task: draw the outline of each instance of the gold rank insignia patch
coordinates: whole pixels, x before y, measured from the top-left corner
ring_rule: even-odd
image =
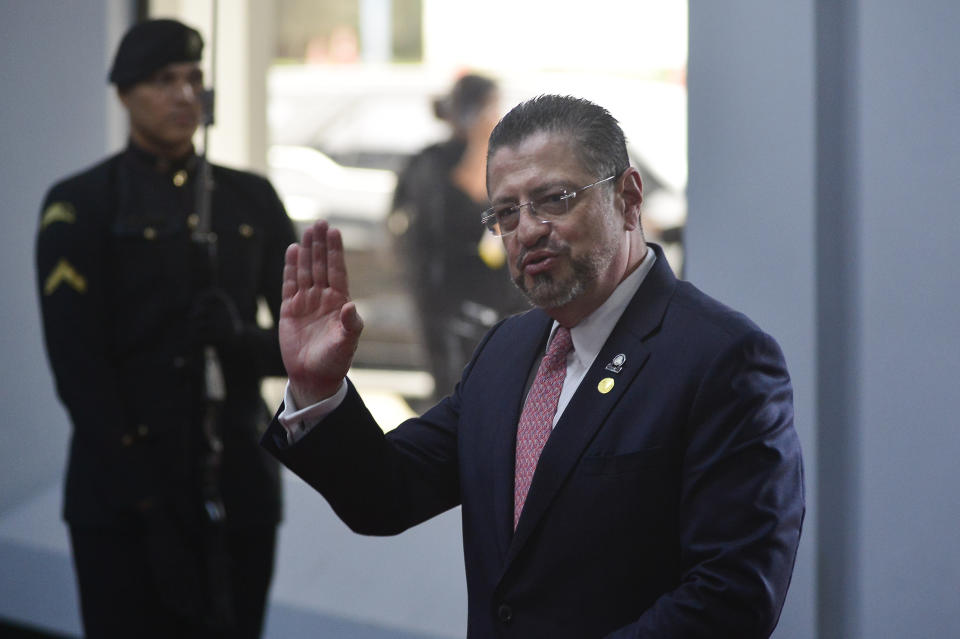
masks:
[[[41,222],[41,230],[56,222],[64,222],[70,224],[74,223],[76,219],[76,213],[73,205],[67,202],[58,201],[49,205],[43,212]]]
[[[61,259],[46,279],[44,285],[44,293],[49,296],[62,284],[66,284],[81,294],[85,293],[87,286],[86,279],[80,274],[76,270],[66,259]]]

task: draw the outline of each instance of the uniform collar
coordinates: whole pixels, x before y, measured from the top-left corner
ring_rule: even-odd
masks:
[[[579,360],[582,367],[589,367],[603,346],[615,326],[646,277],[653,267],[656,257],[654,250],[648,246],[647,253],[635,270],[622,281],[604,303],[570,330],[574,349],[572,356]],[[559,325],[555,320],[552,325],[547,348]]]
[[[130,139],[125,153],[140,165],[156,173],[172,176],[178,172],[183,171],[192,176],[197,164],[197,156],[192,148],[188,154],[180,159],[172,160],[155,155],[138,146]]]

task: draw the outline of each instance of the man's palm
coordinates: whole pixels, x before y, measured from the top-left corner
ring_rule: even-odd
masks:
[[[278,329],[281,351],[294,398],[302,408],[334,394],[349,370],[362,328],[362,321],[349,297],[342,242],[339,232],[328,228],[325,222],[319,222],[307,230],[300,245],[293,245],[287,250],[283,281],[283,296]]]

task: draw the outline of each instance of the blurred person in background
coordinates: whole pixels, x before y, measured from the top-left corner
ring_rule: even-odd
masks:
[[[73,423],[63,513],[69,526],[84,629],[88,637],[259,637],[274,563],[276,528],[282,512],[278,466],[256,444],[270,417],[259,393],[262,376],[284,374],[275,330],[257,324],[258,304],[262,299],[276,321],[281,299],[280,275],[286,246],[295,239],[293,227],[269,181],[252,174],[205,164],[191,142],[203,118],[202,39],[197,31],[175,20],[152,20],[132,26],[120,43],[109,76],[129,117],[129,144],[123,151],[52,186],[43,203],[36,248],[36,266],[47,350],[58,393]],[[202,217],[209,219],[216,245],[194,238]]]
[[[488,138],[500,116],[500,96],[497,84],[489,78],[475,74],[465,74],[457,80],[448,95],[436,100],[434,106],[437,117],[449,124],[452,131],[450,139],[430,146],[413,157],[400,176],[388,222],[416,307],[430,372],[434,380],[434,401],[451,392],[474,348],[486,330],[502,317],[529,308],[522,296],[510,283],[504,269],[504,254],[499,243],[479,229],[476,220],[487,204],[485,175]]]

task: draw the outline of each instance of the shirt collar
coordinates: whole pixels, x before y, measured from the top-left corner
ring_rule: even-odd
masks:
[[[570,330],[574,350],[570,355],[583,367],[587,367],[593,362],[629,303],[652,268],[656,258],[654,251],[648,247],[644,258],[635,270],[622,281],[604,303]],[[560,323],[553,321],[547,345],[551,342]]]

